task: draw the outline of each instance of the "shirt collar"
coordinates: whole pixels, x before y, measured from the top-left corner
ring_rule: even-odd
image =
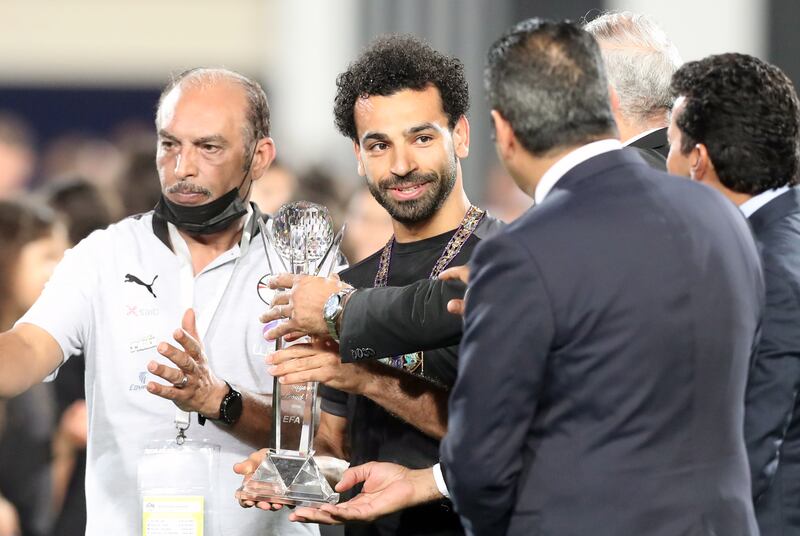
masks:
[[[636,141],[645,137],[659,130],[661,130],[665,127],[655,127],[657,128],[650,129],[640,133],[624,142],[622,146],[629,146]]]
[[[541,203],[559,180],[570,170],[585,161],[606,152],[623,149],[620,141],[616,139],[604,139],[584,145],[570,152],[560,159],[546,171],[535,188],[534,197],[535,204]]]
[[[188,246],[175,225],[168,222],[167,225],[170,240],[174,247],[175,252],[182,264],[186,264],[191,265],[191,256]],[[249,248],[250,241],[252,237],[253,231],[251,224],[254,215],[251,203],[246,203],[247,212],[243,226],[242,236],[239,244],[232,247],[229,251],[237,249],[235,256],[240,257],[244,256]],[[216,266],[216,260],[209,265],[209,267]]]
[[[791,188],[788,186],[784,186],[778,188],[765,191],[757,195],[752,197],[740,205],[739,208],[744,215],[748,218],[759,209],[777,197],[786,192]]]

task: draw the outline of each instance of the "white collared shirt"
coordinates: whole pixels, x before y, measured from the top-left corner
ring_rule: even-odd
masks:
[[[169,226],[174,253],[153,233],[152,212],[138,218],[128,218],[101,231],[97,231],[66,253],[41,296],[20,321],[42,327],[58,342],[65,358],[83,351],[86,358],[86,395],[89,417],[89,429],[86,476],[87,536],[134,536],[141,533],[141,501],[137,487],[138,463],[149,441],[175,439],[175,405],[146,391],[148,381],[165,382],[148,371],[147,364],[152,360],[174,367],[155,347],[161,340],[175,344],[172,335],[188,306],[195,308],[198,332],[214,374],[241,390],[270,394],[274,383],[264,364],[264,356],[274,351],[274,342],[264,340],[260,316],[268,307],[259,291],[269,273],[266,253],[260,241],[251,243],[249,219],[245,224],[242,241],[223,253],[197,274],[193,273],[186,243],[176,230]],[[234,536],[273,534],[305,536],[318,535],[318,527],[289,522],[287,513],[250,512],[239,507],[232,495],[243,479],[231,470],[233,464],[246,458],[254,448],[232,435],[224,425],[210,421],[200,427],[194,416],[187,435],[190,439],[221,445],[208,505],[221,529],[210,532]],[[272,266],[278,265],[277,256],[272,256]]]
[[[601,154],[615,150],[621,150],[623,146],[618,139],[604,139],[587,144],[576,149],[568,153],[549,168],[541,178],[535,189],[534,198],[536,204],[541,203],[559,180],[569,171],[576,166],[585,161]]]
[[[759,209],[777,197],[790,190],[790,186],[784,186],[774,189],[765,191],[749,199],[740,205],[739,208],[745,216],[748,218]]]

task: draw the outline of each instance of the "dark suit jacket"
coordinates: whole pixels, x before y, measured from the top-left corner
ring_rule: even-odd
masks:
[[[388,287],[359,289],[348,300],[343,314],[340,337],[340,355],[345,363],[361,359],[381,358],[401,354],[448,347],[459,343],[463,330],[462,317],[447,312],[447,302],[464,296],[466,285],[458,281],[446,281],[425,279],[404,287]],[[485,219],[475,231],[476,236],[485,239],[499,232],[505,225],[498,220]]]
[[[748,384],[746,402],[745,434],[751,467],[755,508],[762,536],[800,534],[800,414],[797,394],[800,389],[800,191],[792,189],[769,202],[751,215],[750,220],[762,257],[766,289],[766,301],[761,341]]]
[[[667,128],[665,127],[654,131],[647,135],[635,141],[628,146],[635,149],[647,162],[651,166],[662,171],[666,171],[666,160],[669,150],[669,145],[667,139]]]
[[[736,207],[710,188],[653,170],[635,153],[623,150],[601,154],[580,164],[564,175],[545,199],[495,237],[482,243],[474,252],[458,376],[449,404],[449,429],[441,448],[441,462],[453,502],[468,532],[481,535],[602,536],[757,536],[743,431],[745,385],[761,313],[763,282],[756,247],[745,219]]]
[[[462,334],[462,320],[460,316],[448,313],[446,307],[449,300],[463,298],[467,286],[459,281],[443,281],[437,280],[421,280],[405,287],[382,287],[357,290],[348,300],[342,319],[340,338],[340,354],[345,363],[361,359],[379,358],[458,345]]]

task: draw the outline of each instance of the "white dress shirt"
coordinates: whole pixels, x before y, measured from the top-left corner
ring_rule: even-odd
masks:
[[[621,150],[623,146],[618,139],[605,139],[598,141],[592,142],[570,152],[550,167],[541,178],[535,189],[534,196],[534,200],[536,204],[542,202],[547,195],[559,180],[570,170],[581,163],[600,154],[614,150]]]
[[[765,191],[749,199],[740,205],[739,208],[745,216],[748,218],[759,209],[777,197],[786,192],[791,188],[788,185],[774,189]]]

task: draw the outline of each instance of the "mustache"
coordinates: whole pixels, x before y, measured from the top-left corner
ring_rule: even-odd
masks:
[[[392,174],[390,178],[381,183],[381,189],[388,189],[401,188],[423,184],[437,180],[439,176],[436,172],[421,173],[419,172],[412,172],[404,176],[400,176]]]
[[[207,196],[211,196],[212,192],[206,188],[187,181],[179,182],[167,188],[166,193],[171,194],[202,194]]]

